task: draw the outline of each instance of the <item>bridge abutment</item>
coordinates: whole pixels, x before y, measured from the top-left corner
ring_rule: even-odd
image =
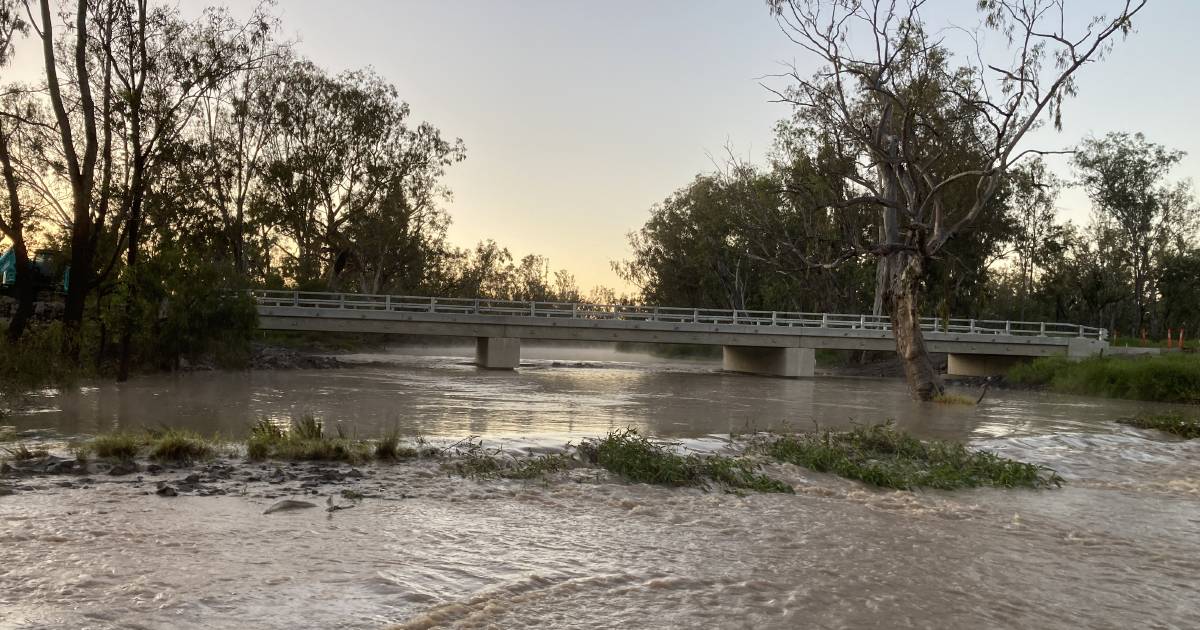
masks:
[[[486,369],[514,369],[518,367],[520,362],[520,338],[510,337],[478,337],[476,347],[476,365]]]
[[[728,371],[784,377],[812,377],[815,373],[815,350],[808,348],[799,348],[795,347],[779,348],[725,345],[723,349],[723,369]]]

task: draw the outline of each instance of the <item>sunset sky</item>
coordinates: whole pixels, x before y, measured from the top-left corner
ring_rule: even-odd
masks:
[[[760,162],[771,145],[773,124],[790,112],[758,84],[763,80],[782,88],[781,80],[760,77],[781,71],[783,61],[812,69],[812,59],[783,36],[761,0],[567,2],[555,0],[503,3],[484,0],[448,2],[281,0],[276,9],[282,18],[284,36],[297,38],[299,51],[333,72],[370,65],[396,85],[416,116],[465,141],[468,159],[450,170],[446,183],[453,189],[451,241],[464,247],[490,237],[520,256],[531,252],[549,256],[553,268],[569,268],[585,291],[597,283],[629,291],[610,269],[610,262],[629,256],[626,234],[643,223],[651,206],[714,165],[729,146],[739,156]],[[1108,60],[1085,69],[1079,77],[1080,96],[1067,104],[1064,133],[1039,132],[1035,146],[1061,149],[1088,134],[1115,130],[1144,131],[1150,140],[1192,153],[1174,175],[1189,178],[1197,172],[1200,137],[1193,112],[1199,100],[1191,31],[1200,21],[1200,2],[1154,0],[1136,22],[1138,32],[1119,44]],[[929,24],[975,27],[974,0],[943,0],[932,2],[924,13]],[[36,78],[41,68],[25,44],[6,78]],[[1060,198],[1065,217],[1086,220],[1088,202],[1077,190]],[[183,10],[192,15],[211,2],[184,0]],[[1075,12],[1105,3],[1076,2]],[[229,3],[239,12],[248,5]]]

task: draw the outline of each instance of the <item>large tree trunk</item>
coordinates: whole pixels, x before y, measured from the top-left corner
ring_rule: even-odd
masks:
[[[87,295],[91,287],[89,286],[93,273],[94,251],[92,247],[90,213],[90,190],[87,198],[82,194],[77,194],[74,203],[71,243],[70,270],[63,316],[63,353],[78,365],[80,357],[80,337]]]
[[[28,253],[24,230],[24,218],[19,196],[17,181],[9,151],[10,137],[0,128],[0,157],[8,200],[9,217],[7,221],[0,219],[0,227],[13,242],[14,265],[15,269],[14,289],[18,304],[18,309],[9,323],[7,334],[8,340],[15,344],[23,334],[34,311],[34,301],[36,292],[35,279]]]
[[[887,282],[884,293],[884,301],[888,309],[898,355],[904,366],[911,395],[918,400],[930,400],[943,392],[942,380],[929,358],[920,324],[920,317],[918,308],[920,283],[923,275],[923,262],[919,256],[909,251],[899,251],[888,254],[884,259],[887,265]]]
[[[29,258],[26,245],[23,238],[14,243],[13,250],[15,258],[15,279],[14,288],[15,296],[18,302],[17,309],[10,321],[7,333],[8,340],[11,344],[19,341],[34,313],[36,290],[36,280],[34,270]]]

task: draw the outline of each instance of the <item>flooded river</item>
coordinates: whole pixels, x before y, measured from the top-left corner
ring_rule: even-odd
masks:
[[[1062,489],[1045,491],[882,492],[784,464],[768,471],[794,485],[797,495],[739,495],[625,484],[581,474],[555,481],[465,480],[429,464],[395,466],[389,482],[406,488],[404,500],[365,500],[357,508],[328,514],[318,510],[263,515],[268,499],[235,496],[163,498],[130,483],[101,483],[90,489],[47,487],[0,498],[0,628],[149,628],[448,627],[680,628],[911,627],[1200,627],[1200,441],[1186,442],[1116,424],[1115,419],[1161,406],[1024,392],[990,392],[978,407],[911,403],[898,380],[837,378],[793,380],[722,374],[715,362],[668,360],[596,349],[527,347],[518,372],[484,372],[470,366],[467,348],[355,355],[356,369],[155,376],[37,397],[34,408],[5,421],[24,434],[60,438],[126,427],[183,426],[237,438],[257,418],[285,419],[311,414],[366,438],[392,429],[433,438],[478,435],[494,445],[552,445],[629,426],[698,446],[733,432],[894,421],[918,435],[954,439],[1055,468],[1068,482]]]

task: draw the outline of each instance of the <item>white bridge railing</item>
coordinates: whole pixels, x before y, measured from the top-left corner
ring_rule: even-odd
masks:
[[[888,317],[871,315],[711,309],[636,305],[576,303],[382,295],[265,290],[253,290],[252,294],[259,306],[362,310],[404,313],[421,313],[599,320],[642,321],[696,324],[725,324],[774,327],[888,331],[892,328]],[[1055,337],[1077,337],[1107,340],[1107,331],[1101,328],[1065,323],[1010,321],[955,318],[945,319],[928,317],[922,319],[922,330],[934,332]]]

